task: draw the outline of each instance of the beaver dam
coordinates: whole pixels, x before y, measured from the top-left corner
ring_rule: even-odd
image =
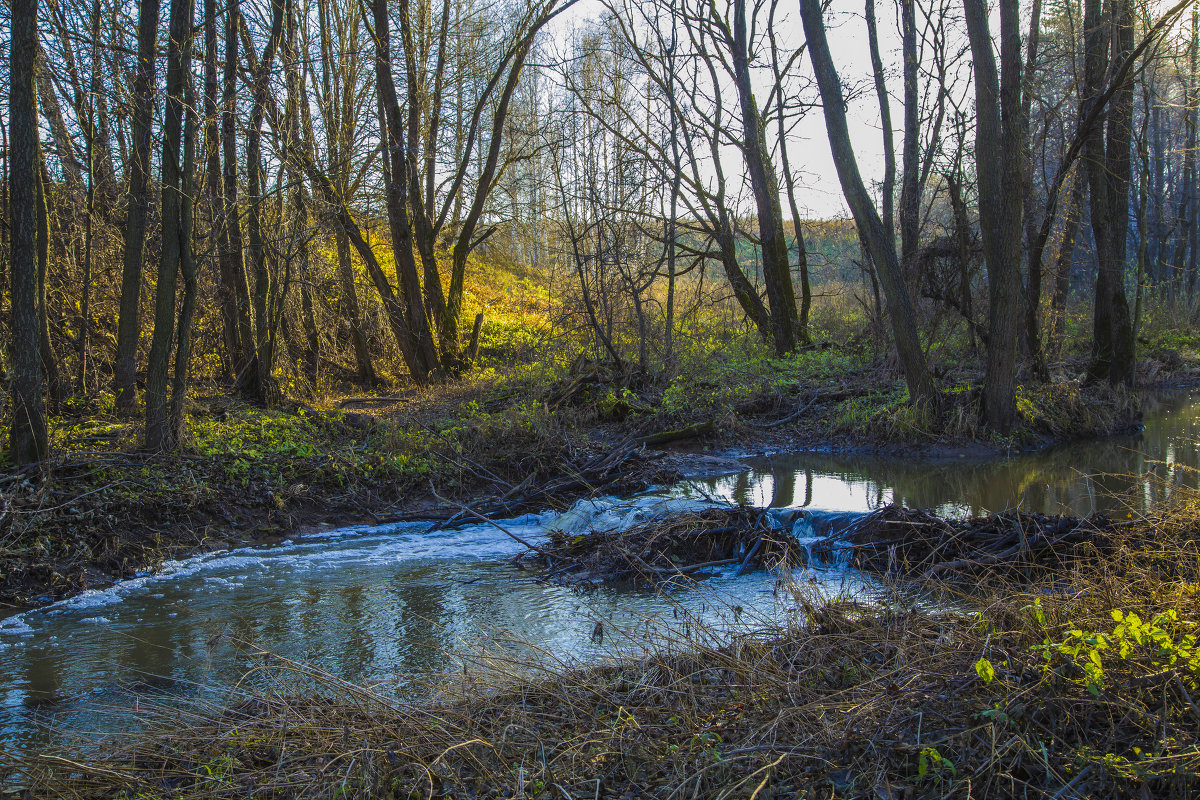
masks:
[[[1013,511],[966,519],[951,519],[892,504],[860,517],[822,519],[822,535],[814,535],[814,519],[803,510],[761,509],[743,506],[720,507],[667,515],[612,529],[551,530],[545,542],[519,556],[520,562],[539,571],[544,579],[568,585],[619,584],[659,587],[702,578],[716,571],[733,569],[737,576],[756,569],[785,570],[814,563],[840,563],[872,573],[924,579],[1017,569],[1056,568],[1078,558],[1082,551],[1106,551],[1114,524],[1101,514],[1086,518]]]
[[[544,577],[567,584],[606,583],[629,583],[655,585],[693,578],[708,570],[736,565],[739,574],[752,569],[786,567],[795,563],[802,550],[790,533],[778,527],[765,510],[742,507],[710,509],[646,521],[624,530],[594,530],[582,533],[551,529],[546,543],[522,560],[531,560],[544,570]]]

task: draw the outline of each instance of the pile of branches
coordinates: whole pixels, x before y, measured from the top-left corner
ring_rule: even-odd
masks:
[[[439,528],[453,528],[476,523],[482,519],[502,518],[528,512],[563,506],[567,502],[577,497],[644,489],[649,472],[643,464],[649,459],[640,444],[632,439],[625,439],[612,447],[577,465],[569,468],[562,474],[539,483],[535,482],[536,475],[532,473],[519,484],[511,485],[502,493],[469,508],[458,503],[449,503],[459,507],[459,511],[447,516]],[[435,519],[436,515],[421,512],[411,516],[422,519]]]
[[[550,580],[572,585],[604,583],[657,586],[691,578],[701,571],[738,564],[738,574],[762,567],[775,567],[794,563],[799,555],[797,546],[790,536],[770,525],[762,510],[743,507],[710,509],[650,520],[622,531],[593,531],[585,533],[551,532],[546,542],[532,555]]]
[[[1001,571],[1034,567],[1059,567],[1076,555],[1078,547],[1089,546],[1106,549],[1114,526],[1107,518],[1098,515],[1084,519],[1012,511],[969,519],[955,519],[938,516],[928,511],[889,505],[863,517],[844,535],[852,549],[851,563],[856,567],[874,572],[930,579],[955,574],[974,573],[980,570]]]

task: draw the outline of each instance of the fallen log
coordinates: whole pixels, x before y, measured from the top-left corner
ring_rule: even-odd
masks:
[[[710,434],[715,430],[715,424],[712,420],[698,423],[673,430],[664,431],[637,437],[634,441],[646,445],[654,446]]]

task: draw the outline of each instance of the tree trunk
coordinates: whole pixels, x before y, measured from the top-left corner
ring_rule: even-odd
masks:
[[[851,143],[846,117],[845,101],[826,37],[820,0],[800,0],[801,16],[811,60],[821,95],[829,142],[843,192],[853,215],[861,239],[867,247],[883,287],[898,353],[912,401],[938,407],[940,399],[927,365],[917,332],[913,306],[890,235],[884,228],[862,180]]]
[[[197,128],[192,84],[189,74],[186,87],[187,107],[184,124],[183,167],[181,178],[180,269],[184,284],[176,337],[177,341],[172,386],[169,427],[173,443],[177,444],[182,440],[186,425],[186,401],[189,378],[190,357],[192,348],[192,328],[196,305],[197,289],[197,267],[193,244],[194,169]],[[189,7],[193,0],[187,0]]]
[[[156,68],[159,0],[139,0],[139,10],[137,66],[132,91],[132,144],[130,164],[128,215],[125,231],[116,356],[114,363],[114,386],[116,407],[122,411],[132,411],[137,406],[136,363],[140,326],[140,298],[144,246],[150,202],[150,156]]]
[[[40,329],[39,345],[42,368],[52,408],[57,411],[60,403],[67,396],[68,388],[63,380],[58,367],[58,360],[51,340],[47,302],[47,285],[49,273],[50,215],[48,190],[50,181],[46,163],[39,150],[36,190],[37,233],[37,274],[38,278],[37,297],[37,316]]]
[[[285,11],[286,29],[284,60],[287,90],[285,159],[287,163],[288,180],[292,187],[292,243],[297,248],[295,256],[300,285],[302,322],[305,333],[305,348],[303,356],[307,378],[315,389],[319,371],[319,334],[316,323],[312,293],[312,278],[308,242],[309,209],[300,156],[302,152],[301,117],[304,106],[307,102],[303,77],[299,68],[298,31],[294,2],[288,0]]]
[[[920,277],[917,273],[916,257],[919,241],[921,187],[917,36],[915,16],[915,0],[900,0],[903,65],[904,119],[901,188],[899,218],[901,237],[901,251],[900,260],[903,274],[910,293],[915,297],[919,297]]]
[[[11,132],[9,147],[9,177],[11,226],[12,368],[11,384],[13,417],[10,432],[10,457],[18,468],[38,463],[47,455],[48,443],[42,396],[42,375],[39,342],[41,332],[37,312],[38,304],[36,193],[38,150],[37,110],[34,72],[37,46],[37,0],[11,0],[11,21],[9,119]]]
[[[225,232],[219,259],[222,293],[233,305],[236,318],[236,349],[230,354],[233,364],[236,390],[249,396],[255,396],[258,373],[249,287],[246,276],[238,193],[238,167],[236,117],[240,11],[239,0],[231,0],[226,12],[224,65],[222,87],[222,106],[220,132],[223,157],[224,210],[222,216]]]
[[[973,58],[976,94],[976,169],[979,188],[980,223],[989,290],[989,319],[984,398],[984,413],[988,426],[999,433],[1007,433],[1017,421],[1015,398],[1015,364],[1020,298],[1019,264],[1021,259],[1023,154],[1025,133],[1020,106],[1020,25],[1017,0],[1000,0],[1001,60],[999,72],[995,62],[985,0],[964,0],[964,10]]]
[[[1188,256],[1189,248],[1194,252],[1192,232],[1196,227],[1194,206],[1197,135],[1197,116],[1200,112],[1200,87],[1196,87],[1197,77],[1197,53],[1200,42],[1200,10],[1193,8],[1192,29],[1189,50],[1189,73],[1191,77],[1191,85],[1185,94],[1186,106],[1185,116],[1186,138],[1182,168],[1182,183],[1177,209],[1177,229],[1176,240],[1172,261],[1172,284],[1179,289],[1190,287],[1194,285],[1194,270],[1187,269],[1189,265]]]
[[[269,78],[282,33],[283,11],[283,0],[271,0],[272,13],[269,33],[262,56],[253,68],[253,96],[249,129],[247,135],[247,199],[250,206],[247,216],[247,252],[253,277],[253,304],[255,323],[255,349],[257,372],[252,390],[255,401],[267,406],[275,405],[279,398],[279,390],[274,380],[270,309],[271,283],[262,231],[262,221],[264,214],[263,171],[261,147],[262,129],[270,87]]]
[[[895,198],[896,166],[893,124],[892,126],[890,96],[888,91],[886,75],[880,51],[875,0],[865,0],[865,18],[868,35],[868,48],[871,60],[874,83],[879,110],[883,145],[883,160],[884,168],[880,190],[881,200],[882,223],[889,236],[894,238],[895,230]]]
[[[390,26],[386,0],[372,0],[371,4],[374,20],[376,82],[380,112],[380,126],[384,140],[382,149],[387,212],[397,275],[400,282],[404,306],[405,328],[412,340],[401,350],[407,355],[406,360],[412,379],[419,385],[427,383],[430,375],[439,369],[439,362],[423,300],[421,283],[413,251],[413,239],[406,199],[408,184],[406,178],[405,140],[391,67]]]
[[[216,0],[203,0],[204,58],[204,103],[205,125],[204,141],[207,206],[209,224],[208,235],[210,251],[217,254],[218,262],[224,265],[223,257],[228,245],[222,181],[219,116],[218,40]],[[237,307],[231,280],[227,281],[225,271],[221,270],[216,299],[221,315],[223,339],[231,376],[236,375],[239,351]]]
[[[1092,227],[1098,261],[1093,324],[1093,356],[1087,371],[1087,380],[1106,380],[1112,384],[1131,385],[1134,379],[1133,335],[1125,288],[1126,244],[1128,224],[1133,98],[1132,85],[1127,81],[1114,92],[1106,113],[1106,129],[1097,126],[1090,132],[1085,147],[1085,162],[1089,182]],[[1084,103],[1095,103],[1103,87],[1110,63],[1122,61],[1132,50],[1133,14],[1128,0],[1112,0],[1110,20],[1102,13],[1101,0],[1085,0],[1086,58]]]
[[[1055,286],[1051,301],[1051,310],[1053,323],[1051,348],[1055,357],[1059,356],[1064,342],[1071,275],[1081,214],[1083,197],[1084,167],[1077,166],[1065,209],[1061,244],[1056,258],[1055,273]]]
[[[351,261],[349,240],[345,231],[340,225],[334,229],[340,288],[340,310],[348,321],[352,346],[354,353],[359,381],[365,385],[374,385],[377,380],[362,324],[354,273]]]
[[[1021,85],[1021,122],[1023,129],[1023,149],[1021,189],[1024,206],[1022,211],[1028,263],[1025,305],[1025,346],[1032,371],[1038,379],[1045,380],[1049,377],[1041,340],[1041,309],[1044,247],[1035,247],[1040,224],[1034,209],[1033,140],[1030,132],[1032,101],[1040,35],[1041,0],[1033,0],[1026,47],[1025,72]]]
[[[310,158],[305,157],[305,169],[316,190],[333,209],[334,220],[363,260],[380,296],[389,324],[406,365],[419,365],[418,355],[414,349],[416,338],[408,327],[407,309],[397,296],[344,200],[337,193],[327,176],[320,172]]]
[[[166,111],[163,129],[162,171],[162,249],[156,285],[154,325],[147,368],[145,442],[147,448],[154,451],[170,450],[176,446],[176,438],[170,424],[167,395],[170,360],[174,342],[176,322],[176,290],[181,261],[191,259],[184,253],[190,249],[190,241],[184,239],[185,228],[191,228],[185,222],[181,152],[184,112],[188,93],[184,84],[190,81],[190,61],[193,0],[171,0],[166,83]]]
[[[807,331],[800,331],[780,202],[778,181],[772,165],[761,116],[752,88],[749,63],[751,45],[748,39],[745,0],[734,0],[735,13],[732,48],[735,83],[739,99],[743,132],[742,151],[749,175],[758,217],[759,235],[763,261],[763,276],[770,309],[772,335],[776,353],[781,356],[791,351],[797,344],[809,345]]]

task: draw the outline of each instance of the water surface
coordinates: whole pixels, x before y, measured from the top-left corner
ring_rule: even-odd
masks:
[[[491,525],[430,533],[428,523],[341,530],[278,546],[243,549],[172,563],[163,574],[142,577],[47,608],[0,620],[0,747],[20,750],[47,742],[41,723],[98,731],[122,724],[104,710],[126,710],[147,698],[222,697],[247,668],[260,661],[256,648],[313,665],[346,681],[374,684],[398,697],[421,693],[421,682],[475,667],[462,658],[499,641],[528,643],[527,652],[562,663],[581,663],[617,653],[637,642],[620,634],[654,624],[679,628],[698,622],[732,630],[750,627],[788,615],[794,604],[775,576],[759,573],[736,578],[730,569],[717,573],[694,589],[664,593],[611,589],[578,590],[542,583],[510,562],[521,546]],[[867,511],[893,501],[965,515],[1018,507],[1051,513],[1125,515],[1166,499],[1180,486],[1198,486],[1200,403],[1191,395],[1146,402],[1146,424],[1142,433],[999,459],[914,460],[822,453],[763,459],[743,473],[669,489],[673,496],[711,496],[759,506],[807,507],[819,521]],[[795,576],[809,590],[827,594],[870,595],[874,587],[865,577],[828,565]],[[537,539],[554,515],[530,515],[503,524],[524,539]],[[596,639],[596,622],[603,622],[606,636]]]

